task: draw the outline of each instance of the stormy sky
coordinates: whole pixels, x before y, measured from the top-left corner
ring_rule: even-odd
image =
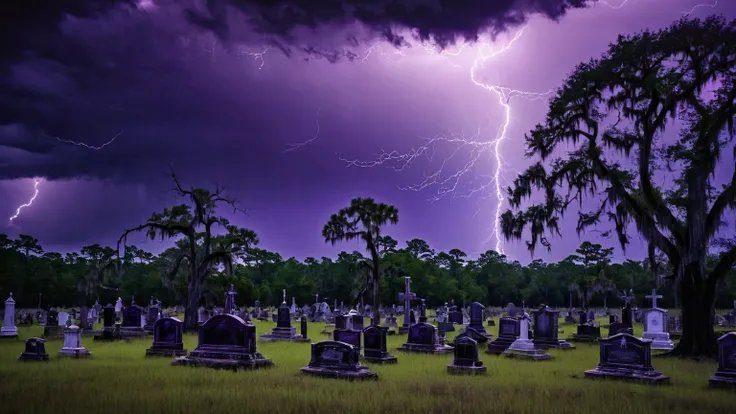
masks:
[[[355,244],[326,245],[319,232],[331,214],[359,195],[398,206],[401,222],[385,232],[401,242],[416,237],[426,239],[435,250],[460,249],[472,255],[501,246],[508,258],[528,262],[530,257],[523,242],[497,242],[493,229],[498,202],[494,180],[498,163],[493,142],[507,115],[497,93],[482,86],[490,85],[539,94],[556,88],[577,63],[600,55],[618,34],[665,27],[689,12],[701,18],[713,12],[736,18],[736,7],[726,1],[698,4],[698,0],[612,0],[605,2],[578,0],[282,0],[158,0],[56,1],[32,0],[2,3],[0,15],[11,17],[0,26],[0,233],[34,235],[47,250],[71,251],[92,243],[113,244],[124,230],[142,223],[154,212],[178,202],[166,173],[170,163],[184,184],[211,187],[217,182],[249,212],[230,216],[234,223],[256,230],[264,248],[297,258],[331,256],[340,250],[363,249]],[[504,188],[530,163],[524,156],[523,137],[547,112],[545,95],[513,95],[506,138],[498,147],[503,166],[499,179]],[[574,213],[562,225],[564,238],[554,240],[552,252],[537,251],[536,257],[557,261],[572,253],[580,241],[574,230]],[[130,242],[157,252],[169,245],[131,237]],[[644,257],[636,236],[626,258],[617,248],[617,259]],[[36,180],[39,195],[12,222],[8,218],[33,196]],[[584,238],[615,247],[616,241],[590,232]]]

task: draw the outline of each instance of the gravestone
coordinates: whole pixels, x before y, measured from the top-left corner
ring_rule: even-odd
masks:
[[[674,342],[671,340],[667,331],[667,311],[659,308],[651,308],[644,312],[643,322],[644,324],[644,331],[642,337],[651,340],[651,349],[660,350],[665,350],[669,351],[674,349]]]
[[[452,363],[446,367],[449,374],[486,374],[487,369],[479,359],[478,354],[478,342],[468,336],[461,334],[454,339],[454,359]]]
[[[116,335],[116,331],[118,334],[120,331],[120,324],[116,322],[116,313],[114,308],[112,304],[108,304],[102,311],[103,325],[102,329],[94,338],[95,341],[101,340],[106,341],[110,341],[118,339],[121,339],[120,335]]]
[[[709,380],[709,386],[712,388],[719,388],[736,389],[736,332],[730,332],[721,336],[718,340],[719,354],[718,358],[719,364],[718,368],[714,375]]]
[[[339,329],[346,330],[347,328],[347,316],[343,315],[339,315],[335,317],[335,329]]]
[[[595,326],[587,324],[577,325],[577,332],[569,339],[578,342],[595,342],[601,337],[600,326]]]
[[[512,318],[517,316],[517,310],[514,304],[512,303],[508,303],[506,308],[507,310],[507,316]]]
[[[153,333],[154,329],[154,324],[159,318],[160,310],[161,310],[157,303],[155,303],[154,299],[155,298],[151,297],[151,301],[148,310],[147,314],[146,323],[143,328],[145,332],[149,333]]]
[[[595,312],[591,309],[592,310],[588,310],[587,315],[587,323],[590,323],[588,324],[595,322],[596,318]]]
[[[575,348],[568,341],[558,339],[558,317],[559,311],[544,306],[538,310],[534,311],[534,337],[533,342],[536,347],[545,349],[548,348],[556,348],[566,350]]]
[[[204,366],[219,369],[255,369],[273,366],[272,360],[266,358],[256,350],[256,329],[254,325],[247,323],[237,316],[230,314],[222,314],[211,317],[199,328],[198,347],[188,356],[175,359],[172,365],[191,366]]]
[[[64,327],[66,327],[70,321],[70,315],[67,311],[63,311],[58,313],[58,325]]]
[[[357,348],[360,353],[361,347],[361,335],[362,331],[346,330],[341,330],[337,329],[333,331],[333,340],[346,343],[351,345]]]
[[[578,324],[581,325],[586,324],[588,320],[587,313],[584,311],[582,310],[577,312],[578,314],[579,319],[578,320]]]
[[[4,319],[4,323],[0,331],[0,338],[18,338],[18,331],[15,325],[15,303],[12,292],[11,292],[8,298],[5,302]]]
[[[483,316],[484,306],[477,302],[475,302],[470,305],[470,321],[468,325],[469,327],[482,334],[488,336],[483,325]]]
[[[420,318],[420,322],[410,326],[407,342],[396,350],[407,352],[441,354],[452,352],[453,348],[443,344],[439,344],[437,336],[437,331],[436,327],[423,321],[425,318]]]
[[[19,361],[49,361],[49,356],[45,350],[45,340],[39,338],[33,337],[27,339],[25,343],[25,351],[19,356]]]
[[[630,328],[633,328],[633,322],[634,320],[633,315],[633,311],[631,303],[627,303],[622,307],[621,314],[621,322],[625,325]]]
[[[309,364],[300,370],[303,374],[320,377],[343,379],[352,380],[378,379],[378,375],[370,370],[366,367],[360,365],[360,354],[359,349],[347,343],[336,341],[324,341],[311,344],[311,358]]]
[[[362,331],[364,328],[364,318],[361,314],[350,315],[350,324],[349,328],[352,330],[357,331]]]
[[[458,310],[455,307],[455,309],[448,312],[448,322],[453,324],[462,325],[463,323],[463,315],[462,311]]]
[[[520,335],[503,353],[504,356],[509,357],[520,358],[537,361],[552,359],[553,357],[542,349],[536,348],[534,342],[528,338],[529,328],[529,318],[526,313],[519,321],[519,329]]]
[[[91,356],[91,353],[81,344],[82,332],[78,326],[74,325],[69,325],[64,331],[64,340],[63,347],[58,352],[59,356],[74,358],[82,358]]]
[[[286,303],[285,292],[284,295],[284,299],[278,310],[276,321],[276,325],[270,334],[265,334],[260,336],[260,340],[264,342],[275,341],[304,342],[308,342],[309,339],[296,334],[296,328],[291,325],[291,319],[289,306]]]
[[[367,362],[381,364],[389,364],[397,362],[397,358],[388,352],[387,351],[386,339],[388,330],[388,328],[373,325],[366,327],[363,331],[363,345],[364,343],[363,359]]]
[[[499,355],[503,353],[520,335],[520,323],[518,319],[510,317],[502,317],[499,319],[498,338],[488,343],[487,353]]]
[[[398,298],[404,301],[404,312],[403,325],[399,329],[399,334],[403,334],[408,332],[410,327],[414,322],[410,319],[414,317],[412,310],[411,309],[411,301],[417,298],[415,293],[411,291],[411,277],[406,276],[405,278],[405,288],[403,293],[399,293]]]
[[[300,319],[300,335],[304,341],[309,341],[308,334],[308,328],[307,317],[306,315],[302,315]]]
[[[146,350],[146,356],[164,356],[168,357],[175,356],[183,356],[187,354],[187,350],[183,349],[183,322],[178,319],[169,317],[156,320],[153,325],[154,340],[151,348]]]
[[[651,341],[637,338],[627,333],[621,333],[608,338],[599,339],[600,349],[600,363],[596,369],[585,371],[585,378],[594,379],[602,378],[633,381],[651,384],[665,384],[669,382],[669,378],[653,368],[651,364]]]
[[[143,329],[141,322],[141,318],[143,317],[143,309],[133,302],[130,306],[125,307],[122,312],[122,322],[120,330],[123,337],[142,337],[148,335]]]
[[[610,324],[609,329],[609,335],[607,336],[611,337],[616,335],[620,333],[626,333],[632,335],[633,335],[633,328],[624,324],[624,323],[619,322],[615,322]]]

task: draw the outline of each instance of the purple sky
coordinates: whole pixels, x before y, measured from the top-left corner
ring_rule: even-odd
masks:
[[[73,63],[16,55],[0,68],[6,79],[0,86],[21,94],[11,101],[15,111],[0,119],[0,187],[0,233],[35,235],[48,250],[71,251],[92,243],[113,244],[124,229],[144,222],[150,214],[176,202],[164,173],[171,161],[183,182],[202,186],[217,182],[249,209],[249,216],[232,216],[233,222],[256,230],[264,248],[297,258],[331,256],[340,250],[363,249],[357,245],[325,245],[320,233],[330,214],[347,205],[352,197],[367,196],[399,207],[400,224],[385,231],[401,243],[414,237],[426,239],[436,251],[459,248],[472,255],[495,248],[494,217],[498,202],[492,178],[497,165],[492,143],[506,116],[497,95],[472,82],[469,71],[478,55],[502,48],[518,33],[521,9],[498,18],[497,10],[467,8],[446,13],[447,21],[431,21],[430,34],[448,37],[490,27],[507,28],[493,43],[448,47],[445,55],[433,53],[414,40],[399,51],[373,34],[385,25],[422,28],[426,21],[398,13],[363,17],[361,26],[344,25],[327,10],[311,10],[312,31],[297,27],[291,37],[277,36],[277,29],[291,29],[293,24],[265,29],[263,23],[229,10],[227,37],[220,41],[200,27],[209,25],[165,0],[153,1],[156,6],[134,11],[113,11],[100,18],[64,20],[51,52],[78,57]],[[532,13],[522,34],[509,49],[477,66],[476,81],[525,91],[544,92],[557,87],[577,63],[600,55],[618,34],[665,27],[696,6],[698,0],[627,0],[615,0],[583,9],[571,9],[557,21]],[[500,149],[505,165],[500,181],[505,188],[528,163],[524,158],[523,134],[544,118],[547,99],[532,100],[517,97],[510,99],[511,121]],[[390,160],[368,169],[352,166],[344,160],[376,161],[382,152],[412,153],[438,134],[451,138],[460,134],[477,143],[460,147],[441,138],[401,169],[402,160]],[[559,260],[572,253],[580,242],[574,231],[575,211],[571,211],[562,227],[564,238],[553,240],[553,252],[537,251],[537,258]],[[716,13],[735,18],[736,6],[723,1],[694,9],[693,17]],[[531,259],[523,242],[500,243],[507,256],[525,263]],[[6,219],[33,195],[33,179],[40,178],[38,198],[12,222]],[[321,51],[341,50],[342,58],[333,63],[296,45],[309,45]],[[169,245],[135,237],[129,241],[157,252]],[[645,251],[635,237],[627,258],[640,259]],[[54,138],[100,146],[122,131],[114,141],[98,151]],[[598,240],[596,232],[585,238],[616,247],[615,238]],[[240,1],[250,14],[260,1]],[[553,10],[551,3],[576,4],[580,1],[540,1]],[[441,171],[434,185],[425,178]],[[0,99],[0,113],[10,102]],[[344,58],[347,49],[358,58]],[[506,1],[503,7],[522,2]]]

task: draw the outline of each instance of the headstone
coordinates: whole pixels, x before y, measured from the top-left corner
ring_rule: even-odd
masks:
[[[507,307],[507,315],[510,317],[516,317],[517,315],[517,310],[514,304],[512,303],[508,303],[506,309]]]
[[[146,356],[183,356],[187,354],[187,350],[183,349],[183,322],[178,319],[170,317],[167,317],[156,320],[153,324],[153,328],[154,340],[151,348],[146,350]]]
[[[405,288],[403,293],[399,293],[398,299],[404,301],[404,316],[403,325],[399,329],[399,333],[403,334],[409,331],[409,327],[410,327],[412,323],[410,319],[413,315],[413,312],[411,312],[411,301],[416,299],[416,294],[411,291],[411,277],[406,276],[405,278]]]
[[[525,313],[524,316],[520,318],[519,323],[520,336],[502,353],[507,357],[514,357],[538,361],[552,359],[553,357],[542,349],[536,348],[534,342],[530,340],[528,335],[529,331],[529,316]]]
[[[346,330],[347,328],[347,323],[348,317],[344,315],[339,315],[335,317],[335,329],[341,329]]]
[[[610,324],[609,329],[609,337],[612,337],[620,333],[626,333],[632,335],[633,335],[633,329],[625,324],[620,322],[615,322]]]
[[[596,317],[595,313],[592,309],[588,311],[587,316],[587,323],[591,323],[595,322]]]
[[[545,349],[547,348],[570,349],[575,349],[568,341],[558,339],[558,317],[559,311],[544,306],[538,310],[534,311],[534,337],[533,342],[536,347]]]
[[[361,315],[357,314],[355,315],[351,315],[350,318],[351,325],[350,326],[351,329],[357,331],[362,331],[364,327],[364,317]]]
[[[468,336],[462,334],[454,339],[454,361],[446,367],[449,374],[486,374],[487,369],[479,359],[478,352],[478,342]]]
[[[119,297],[117,300],[114,308],[116,313],[116,317],[118,318],[122,318],[122,314],[121,314],[123,307],[123,303],[121,298]]]
[[[578,324],[581,325],[586,324],[588,320],[587,314],[585,311],[581,310],[582,311],[578,311],[579,321],[578,319]]]
[[[63,311],[58,313],[58,325],[61,326],[67,326],[67,325],[70,320],[70,315],[67,311]]]
[[[397,358],[388,352],[386,342],[388,328],[372,325],[363,330],[364,357],[363,357],[366,362],[382,364],[389,364],[397,362]]]
[[[2,328],[0,328],[0,338],[18,338],[18,331],[15,325],[15,303],[12,292],[11,292],[8,298],[5,302],[4,321]]]
[[[361,331],[347,330],[339,330],[337,329],[333,331],[333,340],[346,343],[351,345],[357,348],[360,353],[361,346]]]
[[[299,370],[304,374],[321,377],[344,379],[352,380],[357,379],[378,379],[378,375],[359,363],[360,355],[359,349],[347,343],[336,341],[324,341],[311,344],[311,357],[309,365]]]
[[[115,309],[112,304],[108,304],[102,311],[103,317],[103,327],[101,332],[97,335],[95,335],[94,340],[97,341],[99,340],[110,341],[118,339],[121,339],[119,335],[117,337],[115,332],[119,333],[119,323],[116,323],[116,314]],[[115,327],[118,326],[118,329]]]
[[[435,326],[422,321],[410,326],[407,342],[397,349],[400,351],[419,353],[430,353],[437,354],[448,353],[453,351],[452,347],[438,343],[437,330]]]
[[[717,370],[714,375],[709,380],[709,386],[713,388],[721,388],[736,389],[736,332],[730,332],[721,336],[718,340],[719,355],[718,356],[719,365]]]
[[[124,308],[122,314],[121,333],[123,337],[141,337],[147,335],[143,328],[143,324],[141,322],[143,319],[143,309],[132,301],[131,305]]]
[[[621,322],[625,325],[630,328],[633,328],[633,322],[634,320],[633,315],[633,311],[631,303],[627,303],[622,307],[621,314]]]
[[[81,344],[82,332],[78,326],[74,325],[69,325],[64,331],[64,340],[63,347],[57,352],[61,356],[76,358],[88,357],[92,354]]]
[[[644,331],[642,337],[651,340],[651,349],[661,350],[665,350],[669,351],[674,349],[674,342],[671,340],[667,331],[667,311],[659,308],[652,308],[644,312],[643,323],[644,321]],[[652,301],[656,303],[656,299]]]
[[[483,325],[483,312],[485,307],[481,304],[477,302],[473,302],[471,306],[469,327],[483,334],[484,335],[488,335]]]
[[[198,338],[198,346],[189,356],[177,358],[171,365],[205,366],[213,368],[236,369],[256,369],[273,365],[272,360],[264,357],[257,351],[256,342],[256,330],[254,325],[247,323],[237,316],[230,314],[222,314],[211,317],[200,328]]]
[[[498,336],[495,340],[489,342],[488,346],[487,353],[499,355],[503,353],[520,335],[520,322],[518,319],[510,317],[503,317],[499,319]]]
[[[310,341],[308,339],[296,334],[296,328],[291,325],[291,321],[290,310],[284,298],[284,300],[278,309],[276,321],[276,325],[270,334],[261,335],[260,340],[264,342],[275,341],[304,342]]]
[[[656,288],[653,288],[651,293],[650,295],[646,295],[645,298],[650,299],[651,299],[652,303],[652,308],[657,308],[657,299],[660,299],[664,297],[662,295],[658,295],[656,291]]]
[[[306,315],[302,315],[300,319],[300,334],[303,340],[307,341],[309,340],[308,335],[308,326],[307,319]]]
[[[669,382],[669,378],[653,368],[651,364],[651,341],[637,338],[627,333],[621,333],[608,338],[599,339],[600,349],[600,363],[596,369],[585,371],[585,378],[597,379],[602,378],[634,381],[651,384],[663,384]]]
[[[25,343],[25,350],[20,356],[18,361],[49,361],[49,356],[45,350],[45,341],[40,338],[33,337],[27,339]]]
[[[234,284],[231,284],[229,290],[225,294],[225,306],[224,313],[232,313],[236,308],[235,297],[238,293],[234,288]]]
[[[145,332],[152,333],[154,330],[154,326],[155,322],[159,319],[160,312],[161,310],[157,303],[154,302],[154,298],[151,296],[151,303],[149,306],[147,314],[146,323],[143,328]]]

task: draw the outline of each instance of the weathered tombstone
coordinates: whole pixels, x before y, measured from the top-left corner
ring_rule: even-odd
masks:
[[[389,353],[387,350],[386,340],[388,328],[372,325],[363,330],[363,343],[364,345],[363,358],[366,362],[382,364],[389,364],[397,362],[397,358]]]
[[[516,317],[517,315],[517,310],[514,304],[512,303],[508,303],[506,309],[507,307],[507,313],[508,317]]]
[[[591,323],[595,322],[596,318],[595,312],[591,309],[589,309],[587,315],[587,323]]]
[[[473,302],[470,307],[471,308],[470,315],[470,321],[468,326],[476,331],[484,335],[488,335],[483,325],[483,316],[484,306],[477,302]]]
[[[91,354],[81,343],[82,332],[78,326],[70,325],[64,331],[64,343],[62,348],[58,352],[59,356],[75,358],[89,357]]]
[[[361,347],[361,335],[362,331],[346,330],[339,330],[337,329],[333,331],[333,340],[346,343],[351,345],[357,348],[360,353]]]
[[[553,357],[542,349],[536,348],[534,342],[528,338],[529,330],[529,317],[525,314],[519,321],[519,327],[520,335],[503,353],[504,356],[509,357],[513,357],[527,359],[537,361],[552,359]]]
[[[12,292],[11,292],[7,300],[5,301],[4,322],[3,326],[0,330],[0,338],[18,338],[18,331],[15,325],[15,303]]]
[[[645,311],[643,320],[644,324],[644,331],[642,337],[651,340],[651,349],[661,350],[665,350],[669,351],[674,349],[674,343],[670,338],[666,330],[667,328],[667,311],[659,308],[652,308]]]
[[[20,356],[18,361],[49,361],[49,356],[45,350],[45,341],[40,338],[33,337],[27,339],[25,343],[25,350]]]
[[[183,322],[175,318],[169,317],[156,320],[153,325],[154,340],[151,348],[146,350],[146,356],[182,356],[187,354],[187,350],[183,349]]]
[[[404,312],[403,325],[399,329],[399,334],[403,334],[409,331],[409,328],[413,323],[411,319],[414,317],[413,312],[411,310],[411,301],[416,299],[416,294],[413,292],[411,292],[411,277],[406,276],[405,278],[405,288],[403,293],[399,293],[398,299],[404,301]]]
[[[578,324],[581,325],[586,324],[588,320],[587,314],[585,311],[581,310],[582,311],[578,311],[578,315],[579,319],[578,320]]]
[[[626,380],[652,384],[661,384],[669,382],[669,378],[653,368],[651,364],[651,341],[637,338],[627,333],[621,333],[608,338],[599,339],[600,349],[600,363],[596,369],[585,371],[585,378],[595,379],[600,378]]]
[[[343,330],[347,329],[347,316],[343,315],[339,315],[335,317],[335,329],[343,329]]]
[[[582,325],[577,325],[577,333],[573,335],[570,339],[577,342],[594,342],[598,340],[601,336],[600,330],[600,326],[595,326],[588,324],[584,324]]]
[[[479,359],[478,352],[478,342],[467,336],[462,334],[454,339],[454,359],[452,363],[446,367],[449,374],[486,374],[487,369]]]
[[[66,327],[70,321],[70,315],[67,311],[63,311],[58,313],[58,325],[61,326]]]
[[[719,355],[719,365],[717,370],[714,375],[709,380],[709,386],[712,388],[721,388],[736,389],[736,332],[730,332],[723,335],[718,339]]]
[[[359,363],[360,355],[359,349],[347,343],[336,341],[324,341],[311,344],[311,357],[309,365],[299,370],[304,374],[321,377],[344,379],[352,380],[357,379],[378,379],[378,375]]]
[[[462,325],[463,323],[463,315],[462,311],[458,310],[455,307],[455,309],[448,312],[448,322],[452,323],[453,324]]]
[[[407,342],[396,350],[407,352],[441,354],[448,353],[453,351],[452,347],[443,344],[439,344],[437,338],[437,330],[433,325],[426,323],[426,318],[420,318],[420,322],[410,326]]]
[[[634,320],[633,315],[633,311],[631,303],[626,303],[622,308],[621,315],[622,315],[621,319],[621,323],[625,325],[630,328],[633,328],[633,322]]]
[[[351,326],[350,324],[350,329],[357,331],[362,331],[364,328],[364,319],[363,315],[357,314],[355,315],[351,315],[350,318]]]
[[[633,335],[633,329],[629,326],[628,326],[623,323],[619,322],[615,322],[610,324],[609,329],[609,337],[615,336],[616,335],[620,333],[626,333],[632,335]]]
[[[157,303],[155,303],[154,299],[155,298],[151,297],[151,302],[149,306],[147,314],[146,323],[143,328],[147,333],[152,333],[154,330],[154,326],[155,322],[159,319],[160,310],[161,310]]]
[[[237,316],[229,314],[211,316],[200,328],[198,338],[198,346],[189,356],[177,358],[171,365],[200,366],[222,369],[256,369],[273,365],[272,360],[264,357],[257,351],[256,342],[256,330],[254,325],[247,323]]]
[[[52,308],[49,310],[47,314],[46,323],[45,322],[46,327],[52,327],[59,326],[58,319],[58,313],[59,312]]]
[[[558,339],[558,310],[554,310],[545,306],[534,312],[534,337],[533,342],[535,347],[542,348],[575,349],[568,341]]]
[[[520,335],[520,322],[518,319],[509,317],[503,317],[499,319],[498,338],[488,343],[487,353],[499,355],[503,353]]]
[[[613,314],[610,314],[609,317],[609,325],[618,321],[618,319],[617,315]]]
[[[116,313],[114,308],[112,304],[108,304],[103,310],[103,327],[101,332],[96,336],[95,334],[94,341],[101,340],[109,341],[117,339],[121,339],[120,336],[116,336],[116,332],[120,333],[119,332],[119,328],[116,331],[115,327],[118,326],[119,327],[119,323],[116,323]]]
[[[276,325],[270,334],[261,335],[260,340],[264,342],[275,341],[306,342],[310,340],[308,339],[296,334],[296,328],[291,325],[291,319],[289,306],[286,303],[285,290],[283,301],[278,310],[276,321]]]
[[[122,312],[121,334],[125,337],[141,337],[147,335],[141,324],[141,319],[143,316],[143,309],[133,302],[130,306],[125,307]]]
[[[300,333],[302,340],[307,341],[309,340],[308,335],[308,328],[307,317],[306,315],[302,315],[300,319]]]

